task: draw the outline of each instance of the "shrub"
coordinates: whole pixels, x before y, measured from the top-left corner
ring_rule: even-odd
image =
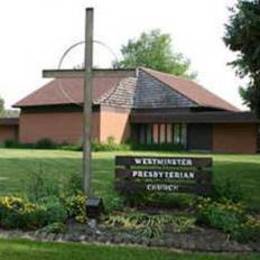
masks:
[[[141,150],[146,151],[144,150],[153,151],[181,151],[185,150],[183,145],[181,144],[147,144],[131,143],[131,149],[134,150]]]
[[[45,216],[46,212],[45,208],[36,204],[31,203],[26,200],[19,197],[9,196],[0,197],[0,225],[5,228],[36,229],[45,225],[46,224],[46,220]]]
[[[46,221],[48,224],[55,223],[63,223],[66,221],[67,217],[67,211],[65,207],[61,202],[59,199],[50,197],[45,204],[43,204],[46,210]]]
[[[240,183],[236,180],[232,178],[229,178],[224,181],[222,179],[221,182],[216,183],[213,187],[213,191],[212,196],[214,199],[220,201],[224,199],[227,199],[233,202],[237,202],[241,201],[244,197],[243,191],[242,191]]]
[[[5,140],[4,143],[4,147],[7,148],[14,148],[29,149],[35,148],[34,144],[28,143],[21,143],[15,140],[11,139],[7,140]]]
[[[250,240],[255,240],[259,239],[260,226],[260,222],[251,216],[246,215],[245,207],[240,203],[235,203],[231,201],[227,200],[220,202],[213,201],[208,198],[207,199],[203,199],[198,202],[197,210],[198,210],[197,218],[197,222],[222,230],[226,233],[230,234],[231,237],[241,242],[246,242]]]
[[[7,148],[15,148],[17,146],[17,142],[16,141],[11,139],[8,139],[4,141],[4,147]]]
[[[232,233],[232,237],[238,241],[241,242],[255,241],[259,241],[260,239],[260,235],[259,237],[260,231],[260,221],[255,218],[251,216],[247,216],[247,218],[245,222],[240,224]]]
[[[46,226],[38,230],[38,232],[45,232],[49,234],[50,233],[58,234],[63,233],[65,233],[67,228],[66,228],[65,224],[58,222],[54,223],[53,223]]]
[[[58,197],[60,193],[60,187],[57,183],[53,182],[53,179],[48,177],[46,173],[44,171],[42,166],[40,164],[40,166],[39,170],[34,172],[34,173],[29,174],[28,178],[25,183],[25,187],[26,193],[30,201],[35,202],[37,202],[43,199],[51,196],[55,196]]]
[[[130,150],[130,145],[126,144],[117,144],[114,137],[110,136],[111,137],[108,137],[106,142],[99,142],[96,140],[95,139],[92,143],[92,147],[93,151],[118,151],[122,150],[127,151],[125,150]]]
[[[83,184],[82,186],[83,180],[83,175],[77,172],[73,172],[70,176],[71,177],[67,178],[64,184],[64,191],[67,196],[78,194],[82,192],[83,192]]]
[[[86,223],[87,218],[86,211],[86,201],[87,199],[84,193],[78,193],[78,194],[67,196],[66,195],[63,199],[63,202],[67,212],[68,217],[73,218],[78,222],[81,223]]]
[[[120,211],[124,209],[124,201],[122,197],[118,196],[115,194],[114,193],[112,197],[107,200],[105,205],[106,207],[106,211],[109,212],[116,211]]]
[[[53,149],[57,148],[57,144],[50,139],[48,138],[43,138],[39,140],[38,140],[36,144],[35,143],[35,148],[40,149]]]

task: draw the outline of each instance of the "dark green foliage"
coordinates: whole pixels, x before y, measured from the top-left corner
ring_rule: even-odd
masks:
[[[126,68],[134,68],[140,66],[146,67],[164,72],[170,73],[178,76],[182,76],[190,78],[195,78],[196,74],[194,73],[190,74],[189,71],[190,63],[188,59],[185,59],[181,53],[175,52],[172,49],[172,40],[169,34],[165,34],[158,30],[153,30],[147,33],[142,33],[138,39],[133,39],[129,40],[127,44],[122,46],[121,51],[123,58],[120,62],[115,62],[115,67]]]
[[[57,223],[63,223],[66,221],[67,217],[67,211],[65,207],[58,198],[55,198],[49,197],[44,205],[44,206],[46,210],[46,221],[48,224]]]
[[[127,144],[119,144],[115,142],[115,138],[113,136],[109,136],[111,137],[108,137],[107,141],[102,143],[102,142],[93,141],[92,144],[92,150],[97,152],[100,151],[126,151],[130,150],[130,146]]]
[[[2,97],[0,95],[0,117],[3,116],[5,108],[4,110],[4,101]]]
[[[237,69],[236,71],[239,76],[249,78],[249,82],[246,88],[241,88],[240,92],[245,104],[249,106],[252,110],[256,112],[257,116],[260,117],[260,36],[259,32],[260,24],[260,5],[259,0],[239,0],[235,8],[231,8],[232,15],[230,17],[229,24],[226,25],[226,31],[224,40],[229,49],[238,53],[237,59],[230,64]]]
[[[228,178],[225,180],[220,181],[213,186],[213,190],[212,197],[216,200],[220,200],[227,199],[233,202],[238,202],[244,199],[244,193],[238,180],[234,178]]]
[[[49,234],[49,233],[58,234],[65,233],[67,228],[65,224],[59,222],[55,222],[55,223],[50,224],[40,229],[39,228],[39,232],[45,232]]]
[[[34,144],[25,143],[21,143],[15,140],[9,139],[7,140],[5,140],[4,143],[4,147],[7,148],[15,148],[30,149],[35,147]]]
[[[142,144],[132,143],[131,146],[132,150],[149,151],[183,151],[185,150],[183,145],[179,144]]]
[[[45,172],[42,166],[40,166],[39,170],[34,172],[35,173],[30,174],[30,178],[25,182],[25,191],[30,201],[36,202],[44,200],[45,198],[52,197],[58,197],[61,191],[60,188],[59,183],[55,183],[51,177],[45,174]]]
[[[15,140],[10,139],[6,140],[5,139],[4,146],[6,148],[13,148],[30,149],[55,149],[59,147],[59,145],[55,144],[52,140],[47,138],[42,138],[44,139],[40,139],[37,143],[22,143]]]
[[[111,199],[107,201],[105,205],[105,209],[107,213],[115,211],[122,211],[124,209],[125,205],[124,200],[121,196],[117,196],[117,194],[115,194]]]
[[[70,195],[77,194],[81,192],[83,192],[83,175],[81,173],[77,172],[73,172],[68,178],[65,182],[64,185],[63,192],[66,194]]]
[[[10,196],[6,196],[4,197],[0,197],[0,226],[7,229],[18,228],[25,230],[32,229],[36,229],[45,225],[46,223],[46,212],[45,208],[36,204],[33,204],[24,199],[20,197]]]
[[[35,143],[35,148],[40,149],[53,149],[57,148],[57,144],[50,139],[48,138],[43,138],[39,140],[38,140],[36,144]]]
[[[213,201],[209,199],[202,199],[197,202],[197,222],[200,224],[204,224],[214,228],[220,229],[226,233],[230,234],[231,237],[241,242],[247,242],[250,240],[259,240],[260,225],[260,221],[246,214],[246,209],[242,204],[238,203],[234,203],[231,201],[227,200],[220,202]]]

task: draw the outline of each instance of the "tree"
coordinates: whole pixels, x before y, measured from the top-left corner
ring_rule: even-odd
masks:
[[[1,117],[4,113],[4,101],[1,97],[0,95],[0,115]]]
[[[142,33],[138,39],[130,39],[127,44],[122,46],[121,53],[123,57],[121,61],[114,63],[115,67],[124,68],[134,68],[140,66],[149,67],[149,68],[176,75],[191,78],[195,78],[197,74],[193,73],[189,73],[190,64],[189,60],[184,58],[184,57],[181,53],[173,52],[172,49],[172,40],[169,34],[164,34],[159,30],[153,30],[147,33]]]
[[[226,25],[226,30],[224,38],[225,43],[229,49],[238,53],[236,60],[230,63],[236,69],[236,73],[242,78],[249,78],[248,86],[240,87],[240,93],[246,105],[260,117],[260,0],[239,0],[236,6],[230,9],[231,13],[229,24]]]

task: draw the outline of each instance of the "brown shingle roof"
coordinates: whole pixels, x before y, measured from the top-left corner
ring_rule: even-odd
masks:
[[[193,81],[189,80],[179,77],[174,76],[170,74],[164,73],[150,69],[144,68],[140,68],[143,70],[148,73],[155,78],[166,84],[172,88],[176,91],[185,96],[199,105],[202,106],[218,108],[231,111],[239,111],[239,109],[229,103]]]
[[[165,96],[157,94],[160,83],[164,84],[168,88],[174,90],[172,94],[183,96],[191,103],[200,106],[217,108],[230,111],[240,111],[238,109],[224,100],[192,81],[188,80],[168,74],[145,68],[139,68],[143,71],[159,82],[157,88],[157,92],[153,94],[156,99],[156,103],[161,102],[167,103],[167,107],[173,105],[168,101],[170,95]],[[83,88],[84,82],[83,78],[77,77],[65,77],[63,78],[58,78],[50,82],[18,102],[13,107],[39,106],[48,105],[71,104],[76,103],[83,104]],[[135,81],[125,75],[118,76],[114,76],[94,77],[93,82],[93,103],[102,103],[102,102],[122,106],[124,105],[136,107],[143,107],[141,103],[149,99],[149,94],[145,93],[141,94],[142,98],[136,99],[137,95],[140,91],[135,91],[135,86],[132,84]],[[130,85],[128,83],[129,79],[132,82]],[[191,106],[186,102],[187,107]],[[148,81],[148,87],[151,86]],[[124,92],[122,89],[126,88]],[[141,89],[139,85],[137,87]],[[127,99],[127,105],[125,103]]]
[[[83,103],[83,88],[84,82],[83,78],[60,78],[52,81],[42,87],[26,97],[16,103],[14,107],[36,106],[45,105],[53,105],[64,104],[79,103]],[[120,77],[101,77],[93,79],[93,103],[97,102],[104,95],[118,85],[122,78]]]

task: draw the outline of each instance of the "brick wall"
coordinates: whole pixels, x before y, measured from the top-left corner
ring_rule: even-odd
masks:
[[[0,143],[2,143],[7,140],[17,140],[18,132],[18,126],[14,125],[0,125]]]
[[[27,143],[34,143],[43,138],[48,138],[52,140],[57,143],[61,143],[66,142],[70,144],[77,144],[81,143],[82,139],[83,123],[83,116],[82,112],[43,112],[39,113],[27,112],[22,112],[20,116],[20,125],[19,138],[20,142]],[[99,113],[94,111],[93,116],[93,138],[99,139],[100,132],[99,129]]]
[[[130,136],[130,124],[129,120],[130,112],[128,111],[116,111],[102,110],[100,116],[100,141],[103,142],[107,141],[108,136],[109,137],[114,137],[116,142],[118,143],[126,141]]]
[[[249,153],[251,154],[256,153],[256,124],[242,124],[236,123],[238,124],[214,124],[213,129],[213,152],[220,152],[241,153]]]

